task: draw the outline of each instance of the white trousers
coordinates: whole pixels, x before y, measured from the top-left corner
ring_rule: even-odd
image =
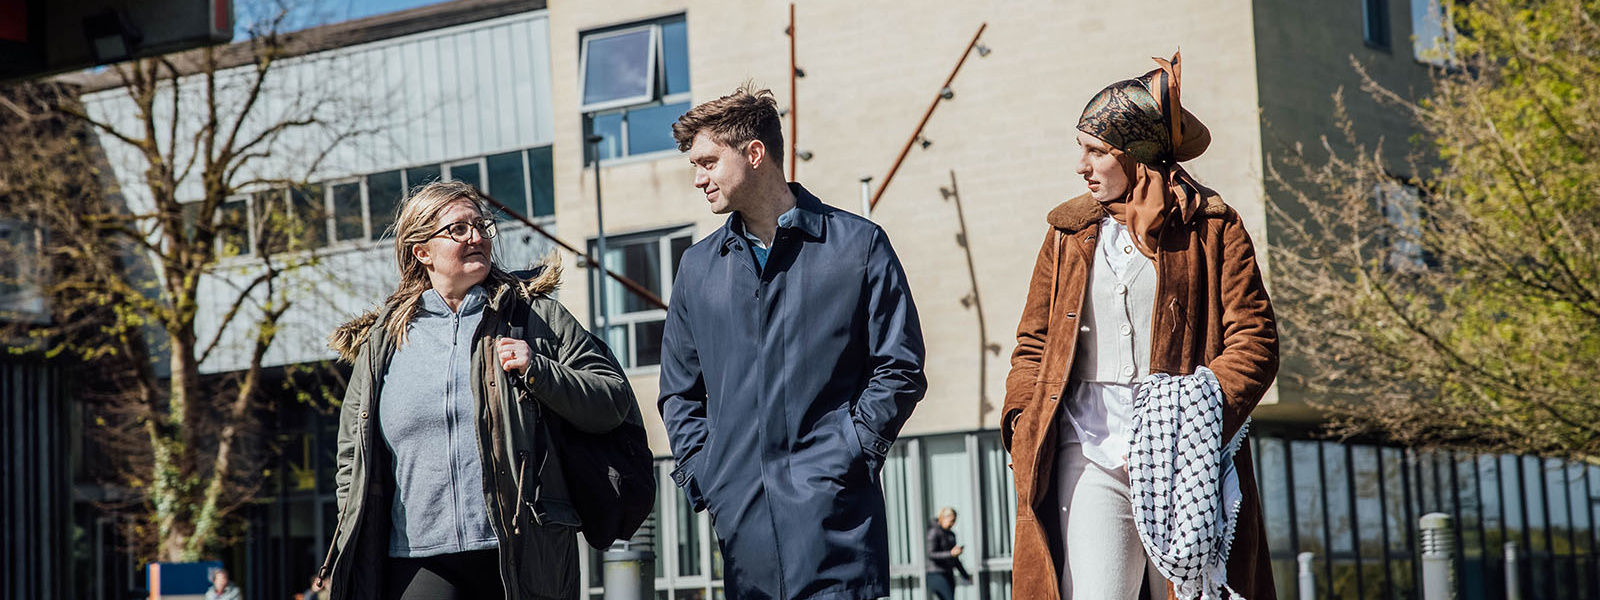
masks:
[[[1165,598],[1165,581],[1149,560],[1139,539],[1132,513],[1129,478],[1123,468],[1105,469],[1084,457],[1080,443],[1063,445],[1058,455],[1055,470],[1062,513],[1060,521],[1065,557],[1060,583],[1062,600],[1138,600],[1142,581],[1148,579],[1155,599]]]

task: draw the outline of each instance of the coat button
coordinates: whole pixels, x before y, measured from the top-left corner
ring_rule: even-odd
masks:
[[[488,383],[489,387],[493,388],[496,387],[496,382],[494,379],[490,379]]]
[[[1065,318],[1070,319],[1075,319],[1077,315],[1075,312],[1070,312],[1066,313]]]
[[[360,412],[360,418],[365,419],[368,417],[368,412],[364,410]]]
[[[1121,335],[1126,336],[1130,336],[1132,330],[1130,324],[1122,324],[1119,329]]]
[[[1134,373],[1134,368],[1131,366],[1126,366],[1126,365],[1122,367],[1121,372],[1124,377],[1131,377]]]
[[[1127,292],[1127,288],[1124,284],[1119,284],[1114,287],[1116,293],[1119,295],[1125,295]]]

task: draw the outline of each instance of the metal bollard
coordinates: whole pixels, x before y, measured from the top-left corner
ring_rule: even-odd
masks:
[[[1302,552],[1297,555],[1298,569],[1298,600],[1316,600],[1316,589],[1313,563],[1314,559],[1314,554],[1310,552]]]
[[[1503,544],[1505,560],[1505,596],[1507,600],[1521,600],[1521,587],[1519,581],[1520,570],[1518,552],[1518,546],[1516,542],[1507,542]]]
[[[1453,535],[1452,518],[1447,514],[1435,512],[1422,516],[1419,522],[1421,547],[1423,600],[1453,600],[1458,596],[1453,568],[1454,540]]]
[[[655,576],[653,547],[655,539],[655,518],[652,514],[631,539],[617,541],[603,553],[604,571],[603,575],[604,595],[605,600],[653,600],[655,596],[654,585]]]

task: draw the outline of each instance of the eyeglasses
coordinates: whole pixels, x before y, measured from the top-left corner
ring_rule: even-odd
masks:
[[[430,237],[435,237],[443,233],[458,243],[469,243],[472,230],[476,229],[482,239],[493,239],[497,233],[497,228],[493,219],[483,218],[475,221],[460,221],[448,224],[433,233]]]

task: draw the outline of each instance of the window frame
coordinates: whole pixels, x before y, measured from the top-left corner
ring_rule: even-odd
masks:
[[[328,234],[326,248],[360,247],[372,242],[371,221],[369,209],[367,184],[365,174],[338,179],[328,180],[321,183],[324,189],[326,217]],[[342,240],[338,238],[338,217],[333,188],[354,183],[358,186],[358,192],[363,235],[358,239]]]
[[[623,313],[610,311],[601,325],[599,316],[599,295],[605,293],[606,277],[600,269],[590,268],[588,301],[591,317],[597,336],[609,346],[626,373],[650,371],[659,369],[659,362],[640,366],[637,359],[639,325],[664,321],[667,315],[667,310],[657,308]],[[690,224],[619,235],[606,235],[608,252],[633,244],[655,243],[658,247],[659,274],[662,279],[657,283],[662,301],[670,301],[672,285],[677,266],[671,254],[672,240],[686,237],[692,245],[695,239],[695,226]],[[626,327],[626,349],[618,349],[610,344],[609,329],[617,326]],[[606,257],[598,256],[597,238],[590,238],[587,245],[590,253],[604,263]],[[631,293],[624,288],[623,294]]]
[[[659,76],[662,49],[659,22],[666,19],[656,19],[633,25],[626,25],[619,28],[580,33],[579,89],[580,113],[594,113],[627,106],[646,103],[659,98],[661,82]],[[591,104],[584,103],[583,98],[587,90],[588,78],[588,64],[590,56],[590,44],[594,41],[634,34],[643,31],[649,32],[648,57],[647,62],[650,66],[646,76],[646,92],[640,95],[603,101]]]
[[[687,28],[687,14],[679,13],[630,23],[612,28],[602,28],[580,33],[579,84],[580,113],[584,138],[593,134],[595,119],[606,116],[621,115],[618,137],[618,151],[613,157],[600,160],[609,164],[645,156],[651,159],[677,154],[674,148],[638,153],[630,152],[631,139],[628,115],[629,111],[690,102],[692,98],[691,92],[687,90],[669,94],[666,89],[665,37],[662,32],[663,25],[682,22]],[[627,33],[634,33],[648,28],[651,38],[650,49],[649,94],[629,98],[586,104],[581,101],[587,85],[589,51],[589,41]],[[592,166],[597,157],[591,155],[588,142],[582,143],[583,166]],[[687,40],[685,40],[685,59],[687,63]]]
[[[1388,0],[1360,0],[1362,9],[1362,32],[1363,42],[1370,48],[1387,52],[1392,51],[1392,39],[1393,35],[1392,20],[1390,16],[1392,9]],[[1380,29],[1375,31],[1375,27]]]

